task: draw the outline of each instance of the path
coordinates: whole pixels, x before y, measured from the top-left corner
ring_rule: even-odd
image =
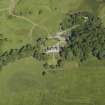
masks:
[[[81,25],[75,25],[70,28],[60,32],[54,34],[55,36],[59,36],[63,34],[71,31],[76,28],[80,26]],[[54,38],[52,37],[54,36],[50,37],[48,38]]]

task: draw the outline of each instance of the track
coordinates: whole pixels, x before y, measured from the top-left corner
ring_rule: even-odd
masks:
[[[19,15],[14,14],[15,8],[18,1],[16,3],[15,0],[10,0],[9,10],[8,8],[9,15],[13,15],[12,16],[26,21],[30,23],[31,25],[32,23],[32,28],[30,30],[28,35],[32,38],[32,34],[35,27],[37,27],[43,30],[48,34],[49,34],[48,30],[44,25],[44,27],[34,22],[30,19],[26,17],[22,16],[17,16]]]

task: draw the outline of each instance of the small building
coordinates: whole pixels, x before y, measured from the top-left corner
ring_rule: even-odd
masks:
[[[45,53],[47,54],[52,53],[59,53],[60,51],[60,46],[58,45],[54,46],[48,47],[45,49]]]

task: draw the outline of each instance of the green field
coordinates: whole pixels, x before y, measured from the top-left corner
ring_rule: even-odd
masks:
[[[64,67],[60,68],[55,71],[50,70],[43,76],[41,72],[45,70],[41,63],[30,57],[28,57],[9,64],[6,66],[4,66],[0,73],[0,105],[105,105],[105,61],[99,61],[95,58],[91,58],[82,64],[78,63],[78,61],[73,61],[65,63]],[[100,2],[103,0],[0,0],[0,38],[7,38],[0,46],[0,51],[3,52],[8,49],[15,48],[19,48],[23,45],[29,43],[33,43],[36,38],[40,36],[47,36],[56,32],[59,31],[59,25],[62,20],[64,16],[67,12],[80,11],[78,10],[85,11],[89,11],[101,17],[105,26],[105,3]],[[9,11],[12,6],[15,16],[10,16]]]

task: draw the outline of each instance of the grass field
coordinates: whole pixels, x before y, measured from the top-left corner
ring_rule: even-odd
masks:
[[[65,64],[63,68],[59,68],[59,69],[55,71],[51,71],[47,72],[45,76],[42,76],[42,72],[44,69],[41,63],[30,57],[9,64],[2,69],[0,73],[0,105],[105,105],[105,61],[97,61],[96,59],[92,58],[82,64],[82,65],[75,61],[70,62]],[[105,4],[99,2],[95,0],[18,0],[20,1],[14,0],[0,0],[0,33],[3,37],[8,39],[7,41],[3,42],[1,50],[4,51],[11,48],[17,48],[27,43],[33,43],[34,39],[35,39],[39,36],[53,34],[51,33],[56,33],[59,29],[59,25],[65,13],[69,11],[73,12],[74,11],[83,10],[90,11],[96,14],[101,17],[105,26]],[[15,6],[14,11],[16,16],[9,16],[9,8],[13,6],[14,1],[18,3]]]

